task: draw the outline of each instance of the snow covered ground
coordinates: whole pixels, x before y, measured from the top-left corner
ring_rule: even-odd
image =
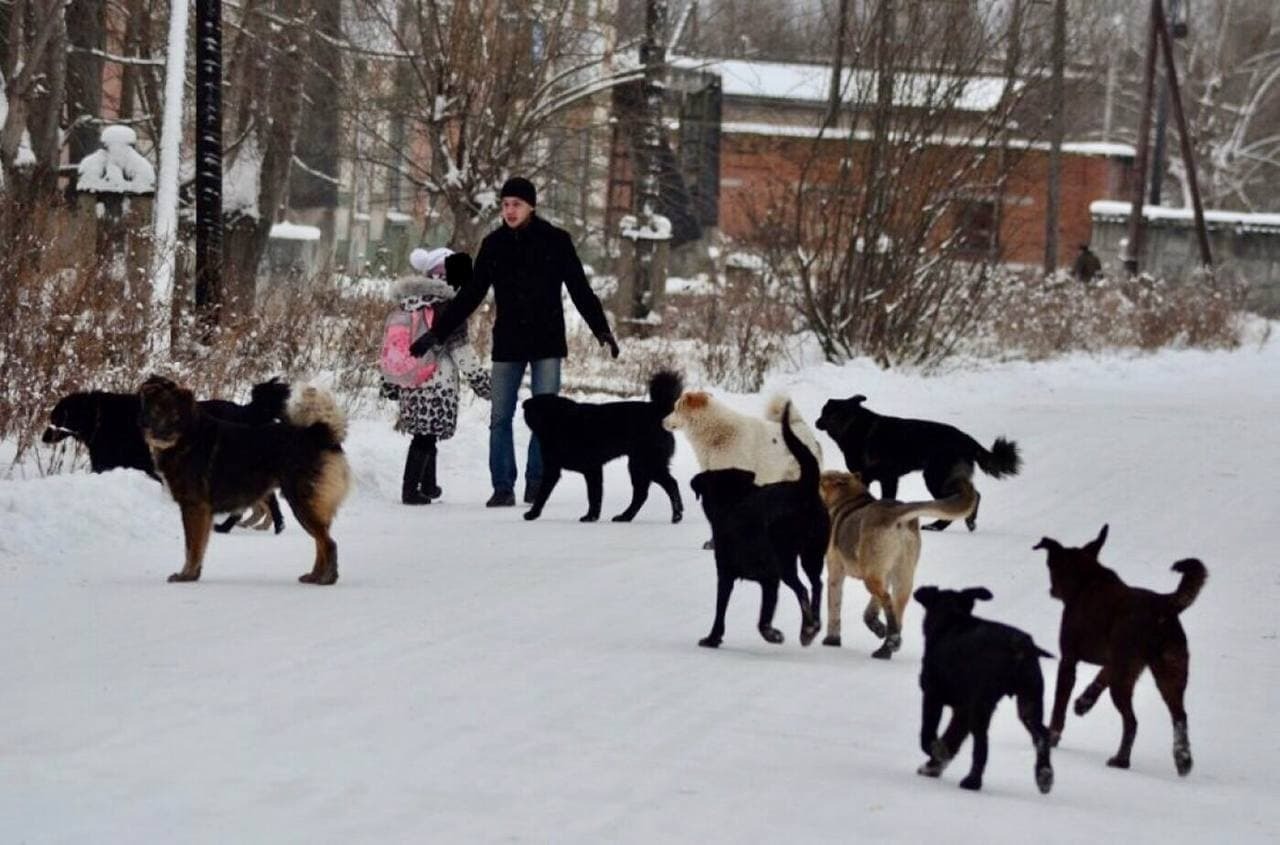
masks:
[[[797,609],[784,593],[777,616],[788,642],[768,646],[754,631],[759,589],[743,583],[734,594],[724,647],[714,652],[694,645],[711,625],[715,582],[706,523],[686,484],[695,466],[683,441],[676,460],[690,518],[674,527],[657,488],[636,524],[578,524],[586,500],[580,476],[567,475],[540,522],[524,523],[519,510],[487,511],[486,404],[470,402],[459,436],[442,447],[443,503],[412,510],[396,502],[406,440],[391,431],[390,416],[355,420],[348,447],[359,485],[335,524],[342,578],[332,589],[299,585],[313,546],[290,516],[283,536],[246,532],[213,539],[200,584],[165,584],[182,559],[179,515],[160,487],[136,472],[0,481],[0,835],[5,842],[727,842],[771,840],[1276,842],[1280,832],[1272,767],[1280,754],[1278,501],[1280,343],[1228,353],[1172,352],[1152,357],[1075,357],[1046,364],[1005,364],[926,378],[855,364],[774,376],[812,423],[826,397],[865,393],[875,410],[953,421],[985,443],[1004,433],[1021,444],[1026,470],[1011,480],[978,479],[984,497],[978,531],[926,535],[917,583],[991,588],[981,614],[1024,627],[1054,653],[1060,604],[1049,598],[1043,554],[1030,548],[1044,534],[1076,546],[1111,523],[1103,558],[1130,582],[1169,592],[1176,558],[1201,556],[1211,573],[1207,588],[1183,617],[1193,651],[1188,705],[1195,770],[1184,780],[1174,774],[1168,716],[1148,675],[1137,689],[1138,735],[1130,772],[1107,769],[1121,726],[1107,699],[1085,719],[1069,716],[1050,796],[1034,789],[1031,748],[1009,701],[997,712],[983,792],[960,791],[970,746],[939,782],[918,777],[920,607],[909,609],[903,648],[890,663],[868,657],[875,643],[858,621],[863,589],[849,585],[844,648],[799,647]],[[627,503],[625,468],[617,462],[606,472],[606,515]],[[742,410],[759,410],[763,396],[727,397]],[[827,467],[841,466],[835,446],[825,439]],[[918,475],[901,492],[923,497]],[[1043,663],[1050,689],[1056,663]]]

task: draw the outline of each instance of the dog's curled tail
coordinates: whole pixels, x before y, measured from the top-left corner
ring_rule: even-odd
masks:
[[[650,401],[664,417],[672,412],[684,389],[682,376],[677,372],[670,370],[660,370],[653,375],[649,382],[649,395]]]
[[[945,498],[937,500],[905,503],[897,505],[896,516],[899,521],[924,518],[943,519],[953,521],[965,518],[970,515],[977,503],[977,492],[971,482],[962,478],[954,478],[950,484],[956,491]]]
[[[1182,573],[1182,578],[1177,588],[1168,598],[1176,613],[1180,613],[1193,603],[1207,580],[1207,568],[1199,559],[1189,558],[1177,562],[1170,568],[1174,571]]]
[[[292,400],[287,409],[288,420],[291,424],[305,428],[322,427],[330,444],[336,446],[343,442],[347,434],[347,418],[330,392],[311,386],[307,386],[298,391],[294,391]]]
[[[794,432],[791,423],[792,404],[788,401],[784,406],[781,417],[781,430],[784,442],[799,465],[801,470],[800,481],[803,485],[817,489],[821,473],[821,467],[817,458],[805,443]]]
[[[1021,458],[1015,442],[1002,437],[997,437],[990,451],[981,450],[976,457],[976,461],[984,473],[998,479],[1005,476],[1016,475],[1021,467]]]

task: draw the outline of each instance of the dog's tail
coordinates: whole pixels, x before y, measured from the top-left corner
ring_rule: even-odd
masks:
[[[311,386],[307,386],[293,393],[293,398],[286,410],[288,421],[293,425],[321,432],[328,445],[337,446],[343,442],[347,434],[347,418],[330,392]]]
[[[1207,580],[1207,568],[1199,559],[1189,558],[1178,561],[1171,567],[1173,571],[1182,573],[1181,581],[1175,591],[1168,596],[1169,602],[1172,606],[1175,613],[1180,613],[1193,603]]]
[[[963,478],[954,478],[950,485],[957,491],[944,498],[930,501],[904,503],[893,505],[896,517],[899,522],[923,518],[930,518],[954,521],[968,517],[977,503],[977,493],[971,482]]]
[[[791,423],[791,405],[788,401],[783,408],[781,419],[781,429],[784,442],[801,468],[801,473],[799,482],[807,488],[818,489],[821,469],[818,459],[799,437],[793,431]]]
[[[672,412],[683,391],[683,378],[679,373],[671,370],[660,370],[651,377],[649,384],[649,395],[650,401],[664,418]]]
[[[1021,467],[1021,458],[1015,442],[1001,437],[997,437],[990,451],[980,448],[975,457],[977,463],[983,472],[997,479],[1005,476],[1016,475]]]
[[[821,446],[813,435],[802,416],[788,397],[781,394],[776,394],[769,399],[764,415],[765,419],[774,422],[781,422],[786,409],[790,405],[790,424],[795,434],[799,437],[802,442],[821,464],[822,456]]]

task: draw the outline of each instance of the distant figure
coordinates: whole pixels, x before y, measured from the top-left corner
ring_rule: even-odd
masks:
[[[1074,262],[1072,271],[1075,278],[1082,282],[1089,282],[1101,275],[1102,269],[1101,261],[1090,249],[1088,244],[1080,244],[1079,252]]]

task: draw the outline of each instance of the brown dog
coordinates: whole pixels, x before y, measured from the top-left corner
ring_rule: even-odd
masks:
[[[1085,715],[1107,687],[1124,723],[1119,751],[1107,762],[1111,767],[1128,768],[1137,725],[1132,706],[1133,688],[1144,669],[1149,667],[1172,717],[1174,736],[1173,755],[1179,776],[1189,774],[1192,765],[1183,700],[1188,677],[1189,651],[1178,615],[1194,601],[1207,579],[1207,571],[1201,560],[1183,559],[1171,567],[1183,575],[1176,591],[1168,595],[1126,585],[1114,571],[1100,564],[1097,556],[1108,535],[1108,526],[1104,525],[1098,537],[1081,548],[1067,548],[1045,536],[1034,548],[1046,550],[1052,595],[1065,603],[1060,630],[1060,662],[1049,731],[1055,746],[1064,728],[1066,705],[1075,681],[1076,664],[1080,661],[1102,665],[1101,671],[1075,702],[1075,713]]]
[[[977,494],[971,483],[959,477],[953,481],[954,495],[935,501],[907,503],[874,499],[859,474],[828,470],[821,475],[820,492],[831,518],[831,532],[827,555],[828,632],[823,645],[841,646],[842,587],[846,577],[861,579],[872,596],[863,614],[864,623],[875,635],[886,639],[871,656],[886,659],[901,646],[901,623],[911,594],[921,546],[919,519],[923,517],[954,520],[968,516],[977,504]],[[881,609],[886,617],[882,624],[879,617]]]
[[[218,420],[204,412],[195,401],[192,392],[167,379],[153,375],[139,388],[141,427],[156,469],[182,512],[186,552],[183,570],[168,577],[170,582],[198,581],[215,512],[239,511],[254,504],[278,488],[300,524],[316,541],[316,556],[312,571],[298,578],[304,583],[331,584],[337,581],[337,548],[328,531],[349,486],[350,470],[340,444],[346,435],[346,419],[329,394],[308,386],[287,410],[287,421],[250,427]]]

